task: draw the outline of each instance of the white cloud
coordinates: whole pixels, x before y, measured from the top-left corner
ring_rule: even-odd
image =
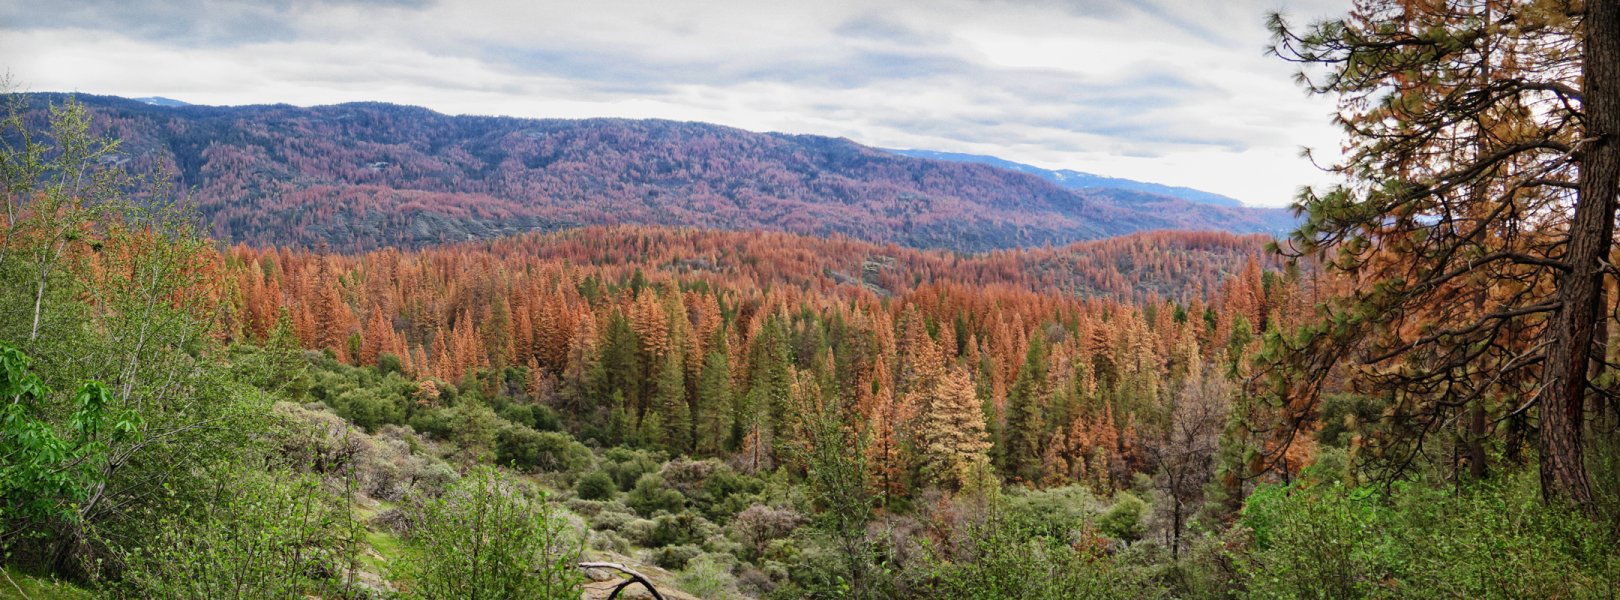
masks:
[[[208,3],[148,10],[140,3],[94,3],[62,11],[25,0],[0,0],[0,64],[29,89],[137,96],[161,95],[204,104],[287,103],[306,105],[371,100],[420,105],[449,113],[553,117],[650,117],[706,121],[751,129],[843,136],[870,145],[984,153],[1034,164],[1201,188],[1261,204],[1283,204],[1300,184],[1323,182],[1322,174],[1296,155],[1303,144],[1331,151],[1338,139],[1326,120],[1332,104],[1307,97],[1290,82],[1291,66],[1263,56],[1265,5],[1256,0],[1189,2],[940,0],[935,2],[605,1],[577,2],[506,0],[479,3],[289,0],[234,4]],[[1306,19],[1343,10],[1347,0],[1311,0],[1286,7]]]

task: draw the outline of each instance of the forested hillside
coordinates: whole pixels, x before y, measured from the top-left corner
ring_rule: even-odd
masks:
[[[1273,18],[1274,54],[1301,63],[1309,92],[1335,96],[1346,141],[1337,184],[1301,193],[1302,224],[1287,237],[1159,230],[1089,241],[1095,216],[1166,219],[999,171],[880,155],[838,140],[749,134],[694,124],[454,118],[394,106],[204,108],[8,94],[0,148],[0,597],[606,599],[637,580],[674,599],[1615,598],[1620,588],[1620,261],[1614,231],[1620,184],[1620,3],[1359,1],[1351,15],[1306,26]]]
[[[10,184],[35,198],[8,223],[0,336],[7,408],[3,548],[18,588],[72,594],[83,588],[132,597],[604,597],[620,580],[583,560],[628,564],[675,598],[1295,597],[1324,585],[1418,597],[1435,588],[1602,597],[1620,562],[1599,521],[1535,501],[1535,483],[1514,471],[1530,440],[1505,436],[1491,461],[1507,471],[1461,495],[1436,481],[1460,480],[1473,458],[1437,459],[1378,493],[1356,483],[1372,440],[1403,435],[1377,399],[1339,387],[1304,421],[1260,384],[1284,367],[1283,332],[1309,330],[1316,300],[1353,293],[1357,280],[1262,255],[1263,238],[1217,233],[1152,233],[1056,248],[967,255],[784,234],[616,226],[358,255],[241,245],[218,249],[193,229],[193,216],[162,201],[123,202],[118,191],[133,186],[89,133],[89,113],[71,104],[57,110],[49,139],[69,152],[20,155],[31,174]]]
[[[902,157],[840,139],[803,135],[763,134],[706,124],[648,120],[551,120],[448,116],[419,108],[378,103],[301,108],[282,105],[234,107],[158,106],[122,98],[85,96],[78,98],[95,112],[97,128],[124,141],[113,159],[172,178],[212,223],[214,235],[233,242],[356,250],[414,246],[584,225],[633,224],[774,230],[817,235],[839,234],[874,242],[967,251],[1060,244],[1152,229],[1210,229],[1278,234],[1295,222],[1284,210],[1209,206],[1160,195],[1118,190],[1067,190],[1033,176],[987,166]],[[44,106],[63,95],[29,95],[39,120]]]

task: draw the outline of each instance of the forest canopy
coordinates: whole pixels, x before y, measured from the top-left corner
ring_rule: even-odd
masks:
[[[1305,25],[1274,19],[1274,54],[1300,64],[1307,92],[1336,97],[1347,146],[1336,185],[1304,191],[1296,205],[1304,224],[1288,238],[1164,230],[1060,246],[967,254],[797,233],[615,225],[414,247],[270,245],[208,237],[224,212],[201,215],[171,183],[190,166],[128,161],[122,124],[71,98],[41,108],[38,96],[12,94],[0,136],[0,566],[0,595],[216,598],[603,598],[627,583],[621,566],[676,598],[1203,598],[1612,597],[1620,582],[1620,426],[1614,366],[1620,302],[1613,239],[1620,180],[1620,13],[1617,3],[1361,0],[1346,17]]]

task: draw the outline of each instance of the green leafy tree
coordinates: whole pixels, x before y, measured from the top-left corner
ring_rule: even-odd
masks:
[[[29,358],[13,346],[0,342],[0,401],[6,402],[0,415],[0,525],[0,553],[7,550],[13,537],[39,535],[48,520],[76,519],[75,505],[85,499],[101,474],[99,467],[107,458],[108,442],[139,435],[139,415],[126,411],[108,415],[110,392],[106,386],[94,381],[84,383],[72,397],[74,409],[60,430],[42,418],[51,392],[29,367]]]
[[[87,469],[82,498],[72,504],[73,513],[31,530],[40,534],[27,555],[59,573],[82,574],[94,568],[94,557],[112,553],[107,544],[152,534],[150,511],[177,511],[203,499],[205,465],[243,452],[269,404],[266,395],[232,378],[213,339],[220,321],[218,255],[197,229],[195,214],[171,201],[168,189],[122,172],[117,161],[105,160],[117,145],[92,133],[89,112],[71,100],[60,106],[30,106],[28,97],[9,94],[11,113],[0,125],[0,194],[7,212],[0,247],[0,339],[20,340],[35,362],[30,367],[47,389],[75,390],[86,380],[110,382],[103,393],[90,394],[110,422],[129,424],[122,435],[98,435],[90,445],[96,447],[73,467]],[[31,410],[32,418],[60,433],[76,428],[72,417],[85,406],[85,394],[42,395]],[[30,110],[48,114],[45,133],[30,131]]]
[[[749,385],[743,412],[738,418],[750,431],[743,432],[745,436],[751,434],[757,439],[764,438],[776,441],[788,421],[791,409],[793,377],[787,328],[781,318],[772,316],[752,339],[749,363]]]
[[[806,480],[814,508],[817,527],[835,546],[841,559],[841,575],[848,586],[848,598],[875,598],[874,579],[878,567],[875,548],[867,536],[867,527],[876,501],[871,484],[865,437],[843,418],[835,403],[813,386],[805,386],[817,392],[799,398],[801,430],[796,450],[806,467]]]
[[[273,472],[237,465],[219,468],[208,499],[196,514],[165,514],[157,517],[158,533],[124,557],[123,585],[136,597],[204,599],[343,597],[356,592],[352,578],[356,571],[362,527],[351,517],[347,498],[331,491],[315,476]]]
[[[441,497],[425,501],[411,509],[413,528],[407,538],[407,553],[399,564],[398,573],[409,598],[530,598],[556,600],[578,600],[583,578],[576,566],[582,551],[583,533],[576,530],[540,496],[531,498],[516,482],[487,467],[478,467],[454,484]]]

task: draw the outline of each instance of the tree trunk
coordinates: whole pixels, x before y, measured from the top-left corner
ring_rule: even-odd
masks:
[[[1180,497],[1173,493],[1173,518],[1172,529],[1173,533],[1172,546],[1172,560],[1179,559],[1179,548],[1182,535],[1183,521],[1183,506]]]
[[[1566,257],[1570,270],[1561,276],[1557,292],[1562,306],[1554,319],[1544,387],[1541,398],[1540,477],[1545,497],[1561,498],[1585,510],[1593,511],[1593,495],[1584,462],[1583,421],[1591,351],[1598,319],[1602,318],[1602,263],[1607,260],[1612,243],[1617,194],[1620,190],[1620,0],[1593,0],[1588,3],[1584,26],[1583,105],[1587,126],[1579,157],[1578,197],[1571,225]]]
[[[1467,445],[1470,476],[1475,481],[1483,480],[1488,476],[1487,457],[1484,446],[1484,439],[1486,435],[1486,420],[1482,399],[1473,403],[1469,410],[1467,437]]]

